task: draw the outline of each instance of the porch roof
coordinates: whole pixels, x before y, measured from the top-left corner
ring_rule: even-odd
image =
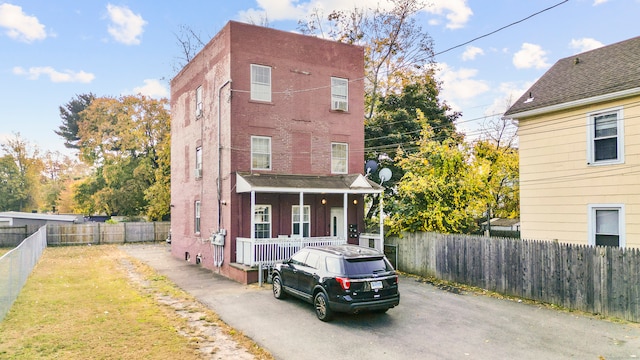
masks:
[[[311,175],[259,174],[236,173],[236,193],[244,193],[253,191],[257,192],[278,193],[306,193],[363,194],[382,193],[384,188],[360,174],[350,174],[323,176]]]

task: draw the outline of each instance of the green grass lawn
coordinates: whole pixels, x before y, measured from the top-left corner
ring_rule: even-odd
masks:
[[[134,265],[140,273],[157,286],[164,287],[159,291],[184,300],[189,296],[167,280],[130,257],[115,246],[51,247],[47,248],[8,314],[0,324],[0,359],[177,359],[184,360],[202,358],[191,338],[180,334],[185,326],[186,321],[156,301],[155,297],[144,291],[133,283],[123,262]],[[267,359],[272,358],[246,338],[240,340],[246,342],[244,346],[253,347],[258,354],[256,358]]]

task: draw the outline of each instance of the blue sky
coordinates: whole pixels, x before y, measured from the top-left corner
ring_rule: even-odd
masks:
[[[338,9],[384,5],[384,0],[314,0],[158,1],[154,0],[100,1],[46,0],[0,1],[0,143],[16,133],[40,149],[71,154],[63,145],[64,140],[54,133],[62,123],[58,109],[80,94],[92,92],[98,96],[116,96],[140,93],[155,97],[169,97],[169,83],[181,52],[175,36],[181,26],[186,25],[208,39],[230,20],[259,22],[265,15],[272,28],[295,31],[298,19],[304,18],[315,8],[325,9],[325,13]],[[464,115],[459,120],[459,129],[474,137],[484,122],[495,114],[500,114],[558,59],[640,35],[640,0],[426,0],[430,4],[420,15],[420,24],[434,39],[436,53],[490,33],[514,22],[518,23],[468,44],[438,55],[439,78],[443,83],[440,97]],[[554,8],[527,19],[531,15],[558,4]]]

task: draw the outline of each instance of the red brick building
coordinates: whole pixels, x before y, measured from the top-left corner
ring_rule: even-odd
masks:
[[[171,168],[172,255],[220,272],[228,277],[244,283],[257,281],[255,239],[340,238],[356,244],[363,229],[364,206],[363,193],[381,193],[381,188],[367,180],[362,174],[364,166],[364,57],[363,48],[307,36],[230,21],[171,82],[172,143]]]

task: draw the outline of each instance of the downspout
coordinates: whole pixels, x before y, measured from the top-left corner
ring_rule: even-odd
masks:
[[[231,84],[232,80],[228,80],[218,89],[218,119],[217,130],[218,152],[218,169],[217,186],[218,208],[218,232],[221,228],[221,207],[222,203],[221,196],[221,177],[222,173],[221,166],[222,163],[221,158],[223,148],[221,142],[221,93],[224,87]]]
[[[230,79],[219,87],[218,92],[217,136],[218,148],[218,164],[217,189],[218,211],[218,229],[216,234],[214,234],[212,243],[214,258],[214,266],[218,267],[219,271],[223,263],[224,259],[224,240],[226,236],[226,230],[221,228],[222,222],[222,210],[221,187],[221,180],[222,172],[221,168],[222,162],[222,151],[223,147],[221,143],[221,97],[222,91],[226,86],[232,84]]]

